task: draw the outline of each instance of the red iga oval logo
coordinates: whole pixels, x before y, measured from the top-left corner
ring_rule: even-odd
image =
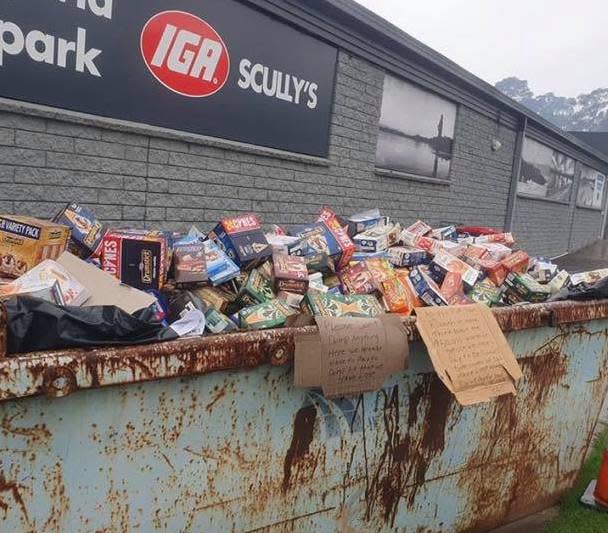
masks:
[[[227,81],[230,69],[230,61],[227,48],[219,34],[205,21],[189,13],[180,11],[165,11],[153,16],[143,28],[140,41],[141,52],[148,68],[157,80],[169,89],[184,96],[193,97],[207,97],[219,91]]]

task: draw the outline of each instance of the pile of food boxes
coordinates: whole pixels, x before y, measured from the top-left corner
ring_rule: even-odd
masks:
[[[387,312],[409,316],[420,306],[466,305],[475,302],[493,306],[516,305],[543,302],[566,287],[592,283],[608,276],[608,270],[571,275],[544,258],[530,258],[525,251],[516,249],[513,234],[494,232],[472,236],[452,226],[433,228],[420,220],[405,228],[374,210],[345,219],[325,207],[311,223],[286,230],[276,226],[265,232],[259,217],[252,213],[223,218],[206,234],[193,226],[188,233],[107,228],[91,211],[77,204],[69,204],[51,221],[11,215],[0,216],[0,299],[22,296],[41,298],[59,306],[115,305],[131,313],[154,304],[159,321],[174,322],[190,309],[198,309],[206,316],[205,330],[212,334],[279,327],[292,323],[297,315],[371,317]]]

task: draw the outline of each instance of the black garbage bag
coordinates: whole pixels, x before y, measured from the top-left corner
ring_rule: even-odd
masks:
[[[115,306],[69,307],[62,307],[37,298],[25,297],[16,297],[5,302],[8,318],[8,355],[36,351],[84,347],[143,344],[176,339],[178,334],[172,329],[164,326],[154,319],[155,312],[153,308],[144,309],[132,315]]]
[[[592,285],[582,284],[573,288],[568,289],[564,289],[549,299],[549,301],[578,300],[580,301],[606,299],[608,298],[608,277],[607,277]]]

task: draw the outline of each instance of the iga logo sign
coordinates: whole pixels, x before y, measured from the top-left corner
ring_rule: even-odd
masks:
[[[174,92],[189,97],[207,97],[219,91],[227,81],[230,69],[230,61],[228,51],[220,35],[205,21],[189,13],[178,11],[165,11],[154,16],[147,22],[142,31],[140,45],[142,54],[148,68],[158,81]]]

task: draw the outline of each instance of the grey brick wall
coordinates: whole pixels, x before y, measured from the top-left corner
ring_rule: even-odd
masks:
[[[562,204],[519,197],[517,198],[516,211],[513,230],[518,241],[518,245],[530,253],[540,255],[553,257],[565,253],[568,249],[571,219],[570,214],[570,206]]]
[[[601,235],[602,217],[602,212],[577,208],[574,213],[573,218],[572,232],[570,246],[573,249],[578,249],[596,240]]]
[[[162,133],[151,134],[152,129],[142,129],[142,133],[130,133],[120,124],[85,125],[58,113],[52,118],[5,112],[0,114],[0,210],[49,218],[70,200],[91,206],[100,218],[115,226],[181,229],[195,223],[205,230],[226,214],[249,211],[259,212],[265,222],[289,225],[311,221],[325,203],[345,215],[376,206],[386,214],[404,222],[423,219],[434,225],[446,222],[503,227],[505,219],[516,132],[464,106],[459,107],[450,185],[431,183],[378,174],[375,170],[375,157],[384,73],[369,63],[340,52],[328,160],[276,154],[270,150],[236,149],[225,143],[210,143],[184,135],[182,139]],[[561,250],[569,235],[552,229],[560,208],[535,202],[533,212],[517,224],[518,238],[533,251]],[[498,151],[491,148],[495,139],[503,145]]]

